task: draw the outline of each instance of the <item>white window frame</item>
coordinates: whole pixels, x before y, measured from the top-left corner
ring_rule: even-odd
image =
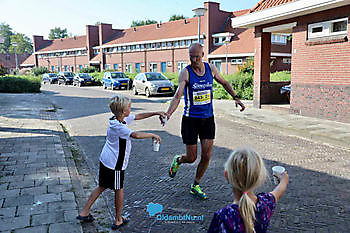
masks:
[[[279,34],[271,34],[271,43],[274,44],[281,44],[286,45],[287,43],[287,35]]]
[[[220,74],[222,72],[221,68],[222,64],[222,61],[220,60],[211,60],[210,63],[214,65],[217,69],[219,72]],[[218,63],[220,63],[220,66],[217,66]]]
[[[132,73],[132,64],[131,63],[127,63],[126,65],[125,63],[125,67],[126,73]]]
[[[158,69],[157,64],[158,63],[150,63],[149,66],[149,71],[152,72],[157,72],[157,67]]]
[[[177,70],[179,74],[187,65],[187,62],[185,61],[181,61],[177,62]]]
[[[346,35],[348,31],[348,18],[342,18],[338,19],[327,21],[310,24],[308,26],[308,39],[317,38],[329,36],[342,35]],[[337,22],[341,22],[342,21],[346,21],[347,25],[346,27],[346,31],[334,32],[331,31],[332,29],[333,24]],[[318,27],[322,27],[322,32],[320,32],[312,33],[312,29],[316,28]]]
[[[236,59],[231,59],[231,65],[243,64],[243,59],[239,58],[234,58]]]
[[[291,58],[283,58],[282,62],[285,64],[291,64]]]

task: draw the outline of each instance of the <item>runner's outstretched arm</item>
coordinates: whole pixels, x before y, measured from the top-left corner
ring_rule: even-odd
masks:
[[[170,117],[177,108],[180,102],[182,95],[183,95],[185,86],[188,80],[188,72],[186,68],[181,71],[181,72],[178,79],[179,79],[179,82],[177,90],[173,98],[167,111],[167,116],[169,120],[170,118]]]

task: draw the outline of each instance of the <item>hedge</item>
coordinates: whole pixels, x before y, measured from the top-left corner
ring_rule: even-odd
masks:
[[[40,77],[28,76],[7,76],[3,77],[0,77],[0,92],[7,93],[36,93],[40,92],[41,83],[41,79]]]

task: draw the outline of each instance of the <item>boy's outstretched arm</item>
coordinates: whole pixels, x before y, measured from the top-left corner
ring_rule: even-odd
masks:
[[[154,139],[158,142],[159,142],[160,144],[161,140],[160,136],[157,135],[152,133],[140,132],[132,132],[130,136],[131,137],[137,139],[152,138],[154,141]]]
[[[165,112],[160,111],[158,112],[150,112],[140,113],[135,115],[135,120],[139,120],[147,118],[158,115],[161,116],[165,117],[167,116]]]

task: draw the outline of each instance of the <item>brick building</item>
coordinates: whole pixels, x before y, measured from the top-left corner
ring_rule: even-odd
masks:
[[[8,70],[8,72],[12,72],[12,71],[16,70],[16,59],[15,54],[0,53],[0,64]],[[24,62],[24,61],[30,56],[26,53],[22,54],[17,54],[17,60],[18,68],[20,68],[20,64]]]
[[[266,61],[270,52],[270,41],[271,33],[292,33],[291,97],[290,111],[297,114],[335,120],[345,122],[350,122],[350,57],[349,31],[350,1],[346,0],[316,0],[312,1],[304,0],[261,0],[248,14],[232,19],[232,27],[255,28],[255,65],[254,88],[254,104],[257,108],[266,103],[270,103],[274,94],[270,88],[269,65]]]
[[[33,36],[35,54],[21,65],[26,66],[47,66],[51,72],[66,70],[75,72],[86,66],[95,66],[100,70],[113,69],[125,72],[155,71],[162,72],[178,72],[189,63],[188,50],[189,45],[198,40],[198,17],[125,29],[113,29],[111,24],[101,24],[97,26],[86,25],[86,35],[56,40],[46,40],[41,36]],[[223,74],[227,66],[229,73],[236,71],[238,66],[248,58],[254,56],[254,35],[251,29],[244,30],[231,28],[230,19],[237,16],[248,12],[248,10],[235,12],[227,12],[219,9],[219,3],[205,1],[204,6],[207,10],[205,15],[201,17],[200,41],[204,46],[205,55],[204,60],[214,63]],[[272,71],[281,70],[290,70],[291,45],[286,39],[286,35],[278,35],[272,45],[272,57],[273,61]],[[226,53],[228,58],[228,66],[226,64]],[[229,44],[223,44],[229,38]]]

